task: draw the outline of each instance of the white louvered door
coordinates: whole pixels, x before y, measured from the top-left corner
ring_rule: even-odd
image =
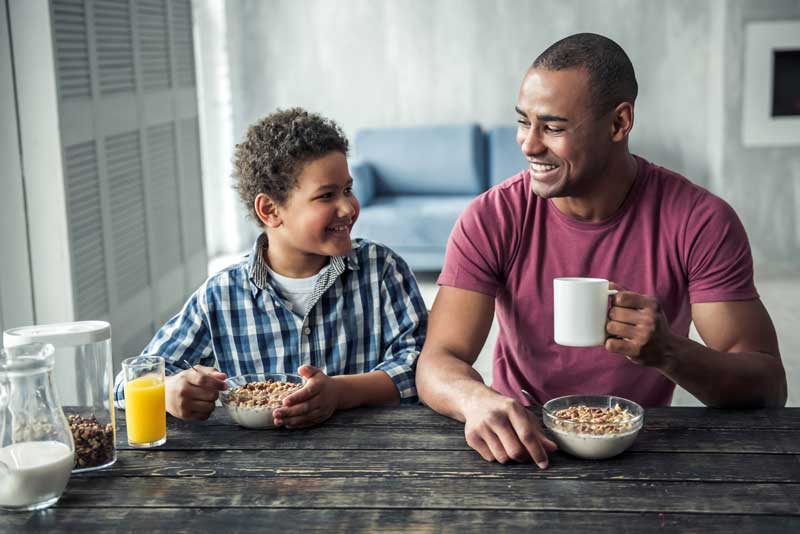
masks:
[[[0,330],[30,324],[33,320],[33,313],[27,233],[25,229],[25,211],[17,120],[16,99],[14,87],[9,27],[7,16],[7,0],[0,0],[0,160],[4,164],[0,179],[3,193],[0,197],[0,256],[2,261],[0,267]]]
[[[139,352],[158,326],[179,310],[184,300],[205,278],[207,262],[204,231],[191,4],[189,0],[36,0],[11,3],[11,24],[38,31],[37,40],[13,31],[19,102],[25,176],[27,191],[36,322],[105,319],[112,322],[115,362]],[[49,68],[49,77],[36,73]]]

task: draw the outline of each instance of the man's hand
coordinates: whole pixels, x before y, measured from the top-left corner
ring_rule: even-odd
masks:
[[[227,386],[224,381],[228,376],[210,367],[197,365],[192,368],[165,378],[166,400],[166,409],[172,415],[181,419],[190,420],[207,420],[213,410],[220,391],[225,390]]]
[[[674,337],[657,300],[653,297],[625,290],[619,285],[611,283],[610,288],[620,291],[613,297],[613,303],[608,315],[606,330],[613,337],[606,340],[605,347],[607,351],[624,355],[632,362],[641,365],[659,368],[665,366],[667,353],[673,345]]]
[[[475,400],[464,413],[465,419],[465,435],[468,445],[475,450],[487,461],[497,461],[504,464],[511,460],[519,462],[528,462],[532,460],[542,469],[546,469],[548,465],[548,453],[557,449],[557,445],[545,436],[535,415],[513,399],[491,392],[490,395]]]
[[[296,428],[312,426],[321,423],[330,417],[336,410],[339,404],[339,391],[336,381],[317,368],[309,365],[302,365],[297,372],[307,380],[303,388],[285,398],[283,402],[283,406],[274,410],[273,415],[276,426],[284,426],[288,428]]]

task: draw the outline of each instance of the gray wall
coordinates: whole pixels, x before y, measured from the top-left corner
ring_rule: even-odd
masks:
[[[800,19],[800,0],[728,1],[727,18],[721,49],[724,54],[724,114],[721,171],[714,190],[733,205],[745,223],[756,260],[760,264],[779,269],[787,267],[800,271],[800,146],[779,148],[760,148],[744,147],[741,139],[744,65],[741,60],[745,50],[744,27],[747,22],[769,20]]]
[[[577,0],[411,0],[401,1],[337,0],[272,1],[244,0],[226,3],[233,137],[239,141],[247,125],[275,109],[299,105],[335,118],[349,134],[361,127],[477,122],[487,126],[514,123],[514,103],[521,78],[530,62],[552,42],[571,33],[590,31],[610,36],[625,48],[635,65],[641,88],[631,146],[633,151],[678,172],[724,196],[741,214],[759,260],[785,266],[800,257],[800,148],[743,150],[740,139],[742,64],[744,21],[800,16],[800,0],[761,2],[757,0],[673,0],[669,2],[632,0],[581,1]],[[230,148],[219,147],[219,158],[230,158]]]

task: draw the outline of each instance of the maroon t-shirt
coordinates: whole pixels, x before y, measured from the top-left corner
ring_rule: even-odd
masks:
[[[524,171],[476,197],[461,215],[450,236],[439,284],[479,292],[494,297],[499,333],[494,355],[492,387],[500,393],[522,400],[520,388],[528,390],[541,402],[566,394],[612,394],[628,398],[646,406],[669,406],[675,385],[655,369],[635,365],[620,355],[608,353],[603,347],[574,348],[557,345],[553,339],[553,279],[557,277],[597,277],[616,282],[629,290],[657,297],[674,334],[688,336],[692,303],[746,300],[758,298],[752,277],[752,258],[745,230],[732,208],[724,201],[677,174],[637,157],[639,168],[635,182],[620,209],[609,219],[600,223],[580,222],[560,212],[551,201],[533,195],[528,171]]]

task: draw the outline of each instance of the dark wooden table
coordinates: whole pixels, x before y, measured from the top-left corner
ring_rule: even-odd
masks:
[[[800,532],[800,408],[733,412],[698,408],[647,409],[645,425],[631,449],[619,457],[604,461],[584,461],[556,452],[545,472],[531,465],[487,463],[465,445],[462,425],[419,406],[381,409],[363,409],[340,413],[317,429],[252,431],[233,426],[220,407],[210,421],[190,424],[170,418],[167,443],[158,449],[136,450],[127,447],[123,412],[119,412],[118,461],[110,470],[72,477],[63,498],[51,509],[34,513],[0,513],[0,531],[156,532],[165,531],[214,532],[402,531],[429,532],[476,530],[496,532],[528,530],[570,532],[575,530],[641,532],[656,530],[710,532]]]

